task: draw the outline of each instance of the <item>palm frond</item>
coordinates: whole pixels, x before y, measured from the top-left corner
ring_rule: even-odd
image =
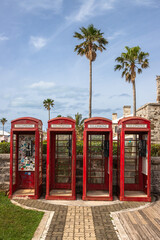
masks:
[[[119,70],[123,69],[122,68],[122,65],[118,64],[116,66],[115,64],[114,71]]]
[[[123,78],[125,75],[126,81],[130,82],[134,80],[135,82],[136,72],[136,68],[138,74],[142,73],[142,69],[145,68],[149,67],[149,62],[147,58],[149,55],[149,53],[142,52],[140,47],[138,46],[130,48],[131,47],[125,46],[126,52],[122,52],[121,56],[116,58],[115,61],[119,62],[120,64],[115,66],[114,69],[115,70],[123,70],[122,75]]]
[[[138,74],[141,74],[142,73],[142,69],[140,68],[137,69]]]
[[[100,29],[96,29],[93,24],[91,24],[87,27],[89,28],[81,27],[80,29],[81,33],[75,32],[73,36],[81,40],[84,39],[85,39],[85,41],[78,45],[76,45],[74,51],[77,51],[77,54],[83,56],[84,54],[90,59],[88,56],[90,55],[89,51],[93,52],[95,56],[96,50],[97,51],[98,50],[102,52],[104,50],[106,50],[105,45],[109,43],[108,42],[103,36],[104,32],[103,34]],[[94,56],[94,60],[95,60],[95,58]]]
[[[81,34],[77,32],[75,32],[73,36],[74,38],[78,38],[79,40],[84,39],[84,36]]]
[[[141,65],[142,68],[148,68],[149,67],[149,63],[148,59],[145,59]]]
[[[128,71],[125,75],[126,81],[130,83],[131,81],[131,75]]]
[[[52,99],[47,99],[43,101],[43,103],[44,107],[48,110],[50,110],[52,106],[53,108],[54,104],[54,100]]]

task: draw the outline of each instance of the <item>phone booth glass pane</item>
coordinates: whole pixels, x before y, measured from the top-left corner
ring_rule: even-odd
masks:
[[[34,180],[35,162],[35,135],[19,135],[18,142],[18,175],[19,187],[22,188],[34,188]]]
[[[19,143],[18,152],[18,170],[21,171],[35,171],[35,135],[19,135],[19,140],[18,138]]]
[[[88,183],[91,184],[98,184],[100,185],[96,187],[94,187],[98,189],[98,188],[102,189],[102,185],[100,184],[104,184],[105,182],[105,177],[107,173],[107,169],[108,164],[106,164],[105,159],[104,148],[105,150],[105,135],[93,135],[89,134],[88,137],[88,172]]]
[[[13,169],[12,167],[13,171],[12,169],[13,173],[12,177],[13,185],[17,184],[16,183],[16,165],[17,167],[16,162],[17,148],[17,135],[15,134],[13,134]]]
[[[55,185],[56,183],[60,183],[64,184],[67,183],[71,184],[72,166],[72,138],[71,134],[64,134],[66,135],[57,134],[56,137],[55,156]]]
[[[125,184],[138,184],[139,182],[139,154],[138,150],[139,142],[139,137],[137,134],[133,135],[125,134],[125,162],[124,166],[125,168],[124,172],[125,171],[124,175],[125,179]]]
[[[39,185],[42,185],[42,165],[43,155],[42,151],[43,147],[42,134],[40,134],[39,150]]]

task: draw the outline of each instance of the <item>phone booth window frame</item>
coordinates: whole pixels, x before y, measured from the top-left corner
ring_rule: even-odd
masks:
[[[49,200],[61,199],[62,200],[75,200],[76,198],[76,137],[75,120],[70,118],[64,117],[58,117],[52,119],[48,121],[47,138],[47,155],[46,176],[46,199]],[[72,168],[70,178],[69,176],[70,182],[69,184],[58,183],[58,176],[56,179],[56,173],[58,173],[58,171],[56,167],[58,165],[59,167],[58,153],[56,152],[60,151],[56,149],[61,147],[57,144],[61,144],[60,142],[66,140],[57,140],[63,136],[64,134],[64,138],[66,137],[70,139],[71,138],[71,146],[72,151],[70,152],[69,153],[71,161],[71,166],[67,166]],[[63,193],[63,189],[65,193],[65,189],[69,191],[71,193],[67,194]],[[67,148],[69,152],[70,150],[69,145]],[[62,190],[61,192],[60,194],[60,190]],[[65,145],[64,148],[66,147]],[[56,192],[57,189],[57,194]]]
[[[43,155],[42,150],[43,138],[42,125],[42,121],[38,119],[30,117],[23,117],[11,121],[10,144],[10,183],[9,198],[16,197],[28,197],[32,199],[38,199],[42,192],[42,159]],[[20,151],[19,153],[20,145],[20,139],[23,139],[24,144],[23,149],[25,153],[25,157],[20,160]],[[31,155],[33,163],[29,163],[32,161],[27,162],[27,151],[31,151],[34,155]],[[26,139],[32,139],[31,142],[30,150],[28,150],[25,143]],[[20,184],[20,177],[26,178],[23,183]],[[28,169],[23,168],[19,169],[22,164],[25,168],[28,164]],[[40,137],[41,139],[41,147],[40,144]],[[33,190],[29,191],[30,187]],[[25,185],[25,180],[27,185]],[[28,147],[29,149],[29,144]]]
[[[118,133],[117,154],[117,179],[118,191],[119,199],[122,201],[143,201],[150,202],[151,200],[151,134],[150,121],[144,118],[140,117],[129,117],[121,119],[120,119],[118,123],[118,128],[117,135]],[[136,142],[135,147],[133,146],[132,145],[133,151],[136,151],[136,160],[138,155],[138,158],[138,171],[137,169],[138,175],[138,183],[125,183],[125,170],[126,148],[125,144],[126,140],[125,136],[129,135],[136,136],[136,140],[132,140]],[[142,165],[144,160],[142,156],[140,154],[139,146],[140,142],[145,135],[147,135],[146,145],[146,155],[145,160],[147,160],[146,164],[147,166],[147,173],[144,174]],[[132,192],[135,192],[134,197],[132,193]],[[142,195],[139,193],[142,192]],[[138,135],[138,139],[137,141],[137,137]],[[136,192],[137,190],[137,194],[136,196]],[[138,141],[138,146],[137,144]],[[146,179],[141,179],[144,178]]]
[[[83,145],[83,194],[82,199],[85,200],[100,200],[102,201],[113,200],[112,189],[112,185],[113,165],[113,144],[112,121],[108,119],[100,117],[94,117],[92,118],[86,119],[84,122]],[[87,172],[88,166],[88,148],[89,150],[88,141],[89,134],[90,135],[94,134],[93,135],[104,135],[104,139],[108,138],[109,149],[108,150],[109,155],[108,157],[104,157],[104,164],[103,168],[104,173],[103,178],[104,176],[104,180],[108,174],[108,181],[106,184],[106,179],[105,182],[103,183],[99,183],[99,190],[102,186],[103,189],[102,184],[104,188],[108,188],[108,194],[101,194],[101,195],[89,193],[87,195],[87,189],[88,191],[89,192],[94,191],[94,183],[91,191],[88,181],[88,170]],[[108,163],[107,165],[106,158],[108,158]],[[109,166],[109,172],[107,169]],[[90,160],[91,161],[92,157]]]

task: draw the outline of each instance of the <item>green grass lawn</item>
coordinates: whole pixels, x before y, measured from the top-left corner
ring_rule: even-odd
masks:
[[[16,206],[12,204],[8,198],[4,193],[0,192],[0,240],[28,240],[32,239],[33,236],[35,231],[39,224],[42,218],[44,213],[31,210],[22,209],[21,207]]]

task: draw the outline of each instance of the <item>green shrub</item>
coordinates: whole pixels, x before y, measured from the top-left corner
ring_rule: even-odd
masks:
[[[47,142],[45,142],[47,141],[43,142],[43,154],[46,154],[47,152]]]
[[[151,156],[155,157],[156,156],[160,156],[160,144],[151,144]],[[10,143],[6,142],[2,142],[1,144],[0,142],[0,153],[10,153]],[[83,141],[81,140],[82,141],[77,141],[76,145],[76,149],[77,155],[83,155]],[[113,142],[113,155],[117,155],[117,142]],[[43,143],[43,154],[46,154],[47,152],[47,143],[45,140]],[[98,146],[95,150],[95,152],[99,150],[99,148]]]
[[[151,147],[151,156],[160,156],[160,144],[152,144]]]
[[[77,155],[83,155],[83,141],[81,140],[82,141],[77,141],[76,144],[76,151]]]
[[[117,155],[117,142],[113,142],[113,155]]]
[[[0,145],[0,153],[10,153],[10,143],[6,142],[1,142]]]

